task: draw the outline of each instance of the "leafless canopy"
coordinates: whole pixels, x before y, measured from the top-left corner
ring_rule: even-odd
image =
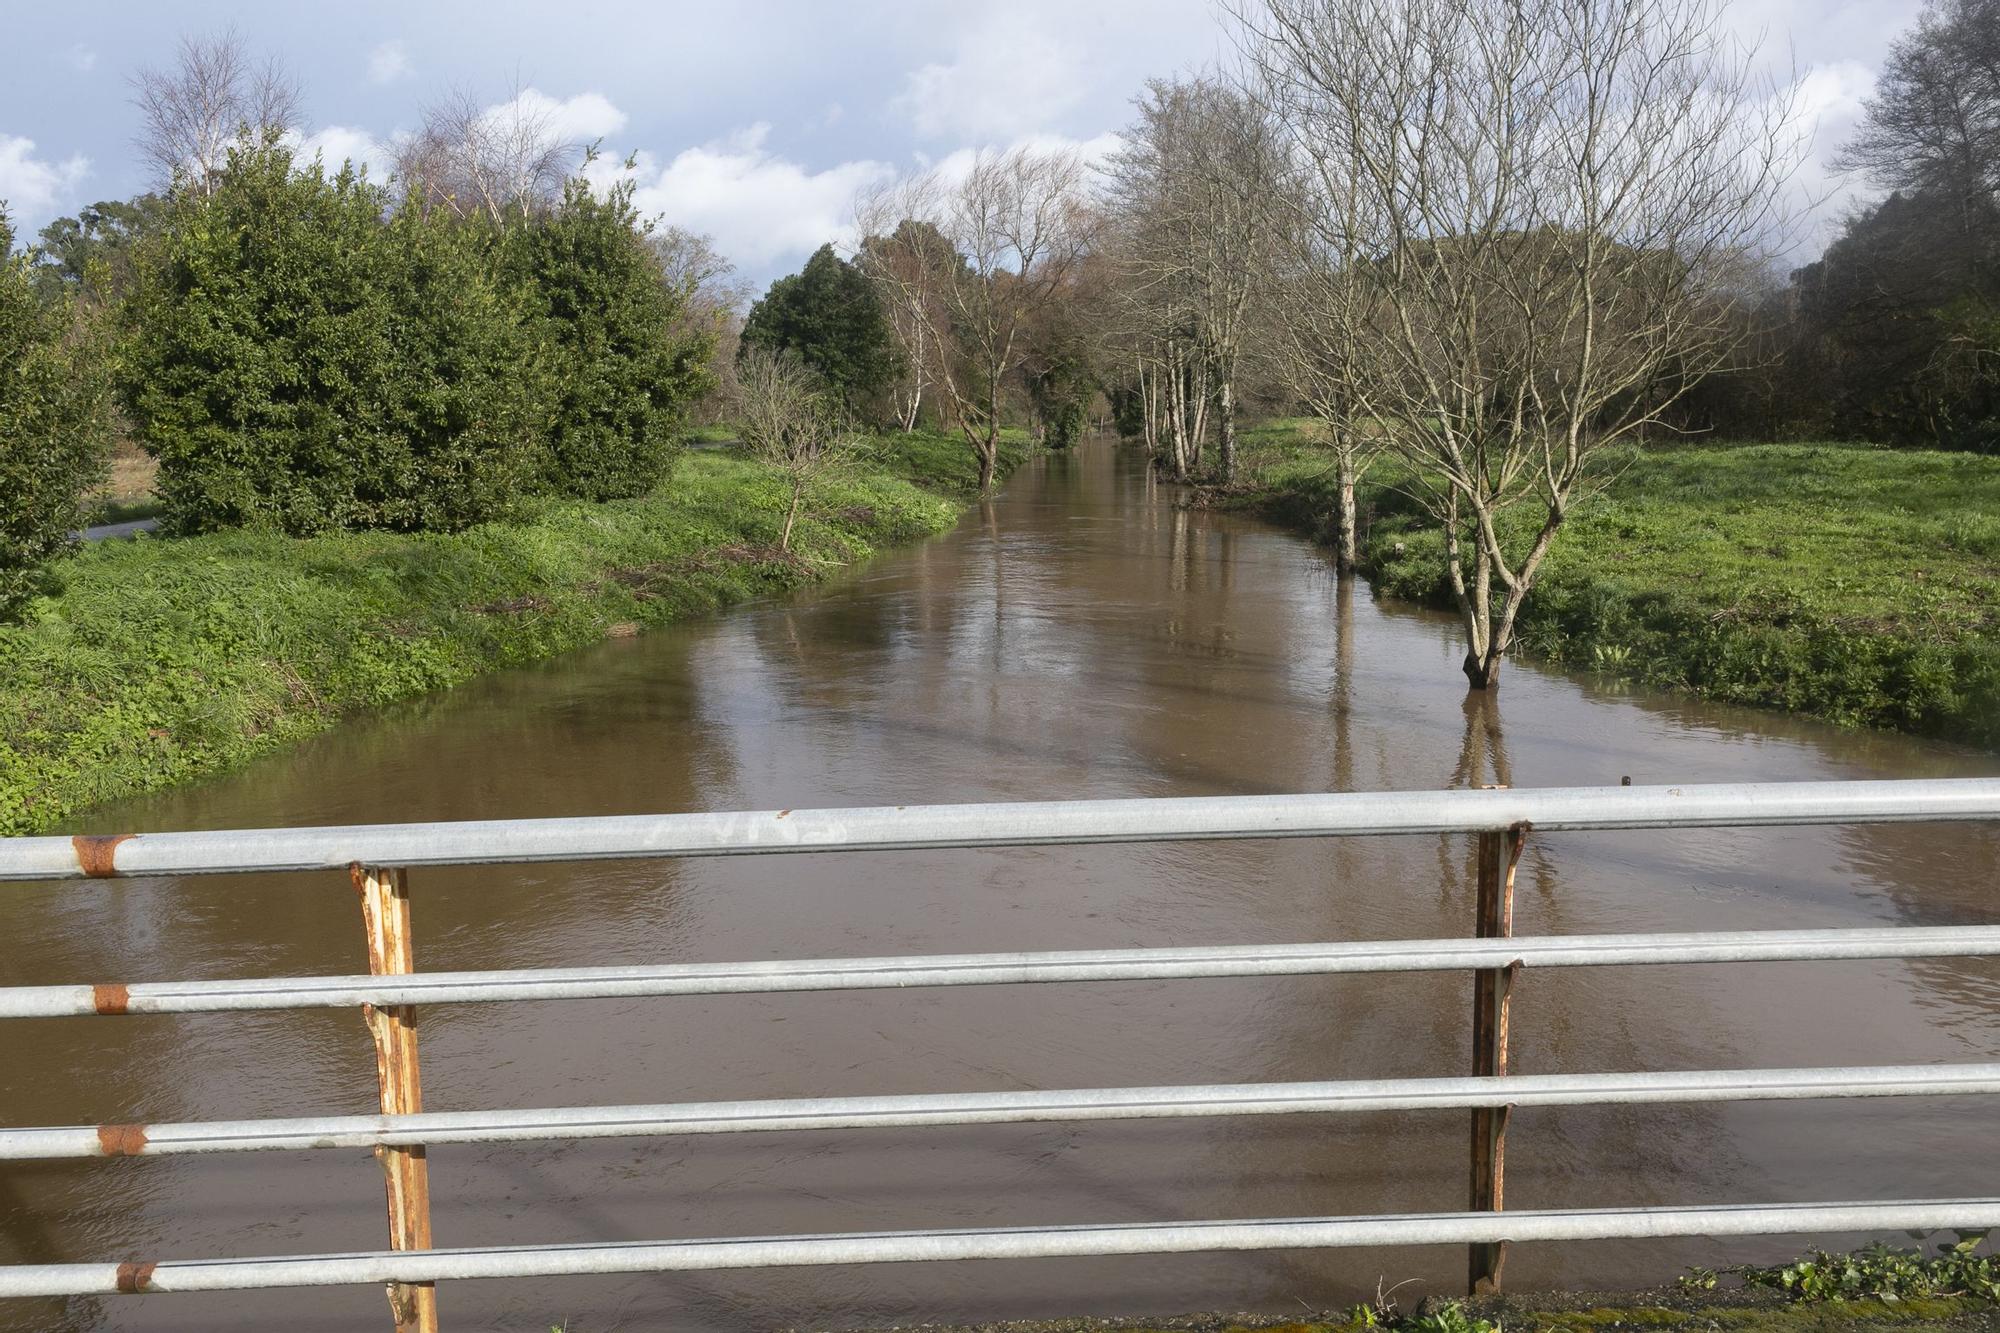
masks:
[[[233,145],[245,141],[257,142],[298,127],[302,97],[297,80],[276,57],[254,58],[234,27],[213,35],[181,37],[172,67],[144,67],[132,78],[133,100],[141,113],[142,127],[136,142],[162,190],[179,185],[206,193]]]
[[[1124,280],[1125,312],[1149,424],[1160,435],[1177,476],[1185,477],[1198,460],[1210,401],[1218,418],[1223,479],[1231,480],[1235,461],[1236,377],[1259,279],[1267,271],[1272,230],[1269,196],[1282,166],[1281,140],[1258,106],[1241,92],[1212,77],[1152,82],[1138,102],[1139,118],[1125,133],[1125,147],[1110,163],[1104,177],[1119,225],[1115,254]]]
[[[1465,621],[1468,676],[1477,687],[1493,685],[1520,607],[1561,524],[1605,447],[1653,422],[1685,387],[1729,360],[1744,325],[1733,312],[1746,261],[1783,232],[1783,182],[1804,148],[1792,102],[1719,34],[1712,0],[1272,0],[1240,16],[1254,87],[1289,133],[1299,180],[1295,216],[1344,275],[1326,291],[1348,409],[1410,463],[1420,492],[1446,533],[1447,569]],[[1531,505],[1535,521],[1502,526],[1504,511]]]
[[[422,127],[398,148],[396,175],[429,208],[441,208],[458,217],[484,216],[498,222],[511,209],[539,210],[560,197],[563,182],[576,167],[585,146],[563,138],[549,109],[534,104],[517,81],[510,96],[498,104],[486,104],[468,88],[456,88],[424,108]]]
[[[890,306],[923,321],[930,342],[942,351],[935,358],[939,382],[979,460],[981,490],[990,488],[996,463],[1004,380],[1022,363],[1025,331],[1037,312],[1066,295],[1094,235],[1095,215],[1087,202],[1085,168],[1076,153],[1022,148],[998,154],[980,152],[961,177],[938,170],[921,173],[863,199],[860,210],[863,235],[888,236],[910,221],[940,238],[951,255],[938,255],[920,280],[935,285],[918,292],[915,273],[901,266],[877,265],[870,273],[890,288]]]
[[[790,538],[814,488],[831,473],[849,463],[859,445],[859,437],[820,378],[792,354],[756,347],[748,348],[738,368],[734,396],[743,441],[755,456],[783,470],[789,480],[789,494],[779,542],[780,551],[789,551]]]

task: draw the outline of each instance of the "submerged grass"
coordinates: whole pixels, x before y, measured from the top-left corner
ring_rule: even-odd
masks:
[[[214,774],[331,725],[342,716],[463,683],[478,674],[812,582],[879,549],[949,529],[977,480],[972,451],[957,437],[918,434],[883,438],[863,463],[820,490],[786,554],[775,548],[788,491],[781,473],[733,452],[700,451],[684,456],[671,480],[653,495],[601,505],[542,503],[516,518],[450,534],[352,533],[304,540],[247,530],[171,541],[145,539],[86,545],[58,566],[60,591],[35,603],[22,624],[0,627],[0,834],[38,832],[95,803]],[[1018,464],[1026,447],[1008,441],[1002,467]]]
[[[1752,444],[1633,449],[1619,457],[1606,485],[1575,506],[1519,619],[1519,647],[1545,661],[1724,700],[2000,748],[2000,457],[1836,444]],[[1440,543],[1401,484],[1408,476],[1385,461],[1360,486],[1364,569],[1381,593],[1436,606],[1452,606]],[[1329,460],[1290,422],[1245,433],[1251,496],[1271,515],[1315,533],[1323,532],[1334,499]],[[1516,530],[1536,519],[1522,509],[1507,516]]]

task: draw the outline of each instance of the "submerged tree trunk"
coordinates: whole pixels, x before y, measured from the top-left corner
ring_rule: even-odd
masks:
[[[1357,479],[1353,458],[1350,450],[1342,448],[1337,461],[1337,482],[1338,488],[1337,519],[1336,567],[1338,573],[1343,576],[1354,574],[1358,564],[1358,542],[1355,492]]]
[[[983,437],[975,441],[979,465],[978,489],[982,497],[990,492],[997,469],[997,427],[989,425]]]
[[[1236,472],[1236,427],[1232,377],[1224,374],[1220,379],[1218,395],[1218,412],[1221,479],[1224,485],[1233,484]]]

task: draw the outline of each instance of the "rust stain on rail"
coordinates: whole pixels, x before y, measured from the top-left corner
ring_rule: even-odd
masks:
[[[81,871],[86,877],[97,878],[115,877],[120,873],[115,864],[116,849],[120,844],[137,835],[77,835],[71,839]]]
[[[97,1127],[97,1136],[105,1156],[113,1157],[141,1155],[148,1143],[147,1127],[142,1124],[107,1124]]]
[[[137,1294],[147,1291],[157,1263],[129,1261],[118,1265],[116,1276],[116,1290],[123,1294]]]
[[[129,1012],[129,986],[117,983],[101,983],[92,986],[92,1001],[95,1012],[100,1015],[123,1015]]]

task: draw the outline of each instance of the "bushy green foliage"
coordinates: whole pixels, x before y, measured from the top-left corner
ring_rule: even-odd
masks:
[[[637,228],[629,181],[600,198],[581,178],[566,183],[561,204],[546,213],[522,214],[506,224],[499,243],[502,266],[528,312],[530,334],[548,350],[553,384],[542,479],[553,493],[599,501],[641,495],[665,477],[678,451],[681,416],[687,404],[712,387],[710,333],[682,326],[678,318],[684,297],[664,285]]]
[[[80,209],[76,215],[61,217],[42,228],[35,250],[37,280],[47,294],[59,291],[81,292],[94,301],[119,301],[130,292],[140,243],[156,231],[164,215],[167,201],[159,194],[145,193],[128,200],[101,201]]]
[[[875,284],[854,265],[838,257],[829,243],[812,254],[800,273],[776,279],[764,297],[753,304],[742,329],[741,348],[791,353],[818,374],[851,412],[860,410],[869,398],[884,389],[898,372],[899,360]]]
[[[126,395],[140,440],[160,461],[159,485],[168,529],[184,533],[234,526],[268,527],[298,536],[341,529],[451,530],[493,517],[520,495],[537,468],[542,365],[505,292],[488,275],[476,235],[411,208],[386,221],[389,199],[349,167],[329,177],[316,161],[301,170],[286,146],[274,143],[234,149],[212,192],[176,196],[127,307]]]
[[[2000,1302],[2000,1255],[1978,1253],[1986,1233],[1961,1234],[1954,1240],[1937,1244],[1935,1255],[1925,1255],[1921,1250],[1893,1248],[1879,1243],[1853,1253],[1835,1254],[1816,1250],[1789,1263],[1768,1267],[1747,1266],[1731,1269],[1746,1285],[1776,1289],[1797,1301],[1814,1302],[1874,1299],[1894,1303],[1914,1299],[1965,1296]]]
[[[2000,747],[2000,460],[1960,453],[1827,445],[1748,445],[1634,451],[1604,490],[1577,504],[1520,616],[1518,649],[1543,660],[1733,702],[1812,714],[1842,723],[1887,727]],[[1379,593],[1435,606],[1451,606],[1439,538],[1402,488],[1409,479],[1385,461],[1362,484],[1363,564]],[[1289,426],[1249,436],[1261,493],[1274,516],[1318,532],[1332,504],[1331,471]]]
[[[538,659],[602,639],[616,625],[652,625],[808,582],[825,568],[949,527],[959,506],[914,478],[963,494],[977,486],[973,459],[950,437],[894,436],[881,440],[866,465],[827,483],[818,506],[798,520],[789,557],[774,550],[791,491],[783,471],[720,450],[693,453],[678,468],[671,487],[604,505],[540,499],[525,514],[450,534],[338,533],[299,540],[264,530],[93,544],[69,562],[63,594],[39,604],[33,622],[1,629],[0,835],[37,831],[92,803],[199,778],[332,725],[343,715],[459,684],[484,671]],[[1002,457],[1010,463],[1025,453],[1015,444]]]
[[[27,257],[13,254],[13,233],[4,211],[0,208],[0,617],[11,616],[44,584],[46,561],[69,542],[71,532],[82,524],[82,495],[103,469],[109,444],[110,399],[104,341],[93,326],[80,320],[69,293],[39,294]]]

